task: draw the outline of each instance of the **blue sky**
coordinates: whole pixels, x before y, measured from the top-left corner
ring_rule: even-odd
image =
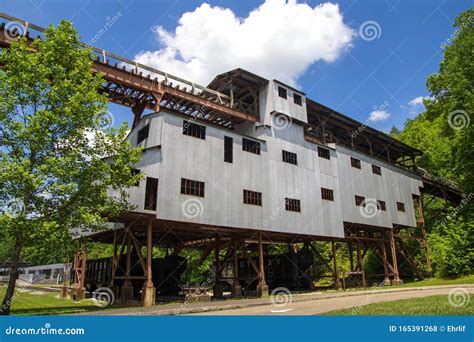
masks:
[[[443,52],[441,46],[454,32],[452,24],[456,16],[473,5],[473,1],[382,0],[331,1],[339,6],[337,14],[343,17],[344,28],[352,30],[354,34],[349,44],[340,44],[336,59],[302,50],[301,55],[311,55],[308,60],[314,59],[303,72],[289,71],[297,84],[310,98],[363,122],[376,110],[378,120],[370,121],[370,126],[386,131],[393,125],[401,128],[407,118],[411,118],[423,110],[423,106],[411,100],[428,95],[425,85],[427,76],[437,71]],[[89,42],[114,16],[119,17],[108,30],[95,41],[95,46],[131,59],[143,56],[144,51],[161,51],[169,45],[179,44],[173,35],[184,13],[193,12],[202,5],[202,1],[107,0],[103,1],[72,0],[68,1],[52,0],[20,0],[0,3],[0,11],[16,16],[42,26],[56,24],[62,19],[73,20],[83,41]],[[226,15],[230,13],[243,20],[264,1],[206,1],[210,6],[203,15],[210,15],[209,21],[214,20],[221,14],[223,26],[230,22]],[[239,56],[236,60],[245,59],[246,66],[256,72],[264,69],[268,74],[272,70],[278,70],[273,78],[290,77],[280,65],[290,65],[288,58],[299,57],[297,50],[284,58],[273,55],[269,57],[260,51],[263,60],[257,61],[254,66],[247,56]],[[114,105],[109,105],[117,123],[123,120],[130,121],[132,117],[130,109]],[[250,38],[243,34],[236,48],[245,50],[247,54],[252,54],[252,38],[258,38],[259,32],[253,32]],[[213,33],[208,26],[207,31],[199,32],[189,39],[206,41],[207,45],[215,43],[208,37]],[[306,46],[307,37],[295,28],[294,37],[287,44],[296,42],[296,46]],[[290,32],[278,31],[291,34],[295,25],[274,21],[267,15],[267,26],[275,24]],[[157,25],[172,38],[172,43],[157,38],[156,29]],[[376,36],[366,36],[359,30],[364,23],[375,29]],[[331,42],[344,32],[339,25],[337,29],[331,29]],[[199,58],[202,63],[215,64],[203,51]],[[313,9],[322,1],[297,1],[301,4],[305,3]],[[233,12],[212,12],[215,6],[228,9]],[[189,73],[190,77],[200,77],[206,79],[207,75]],[[172,68],[180,68],[168,60],[166,65]],[[273,36],[276,45],[283,34]],[[314,43],[317,49],[326,50],[320,43]],[[308,27],[313,25],[312,19],[307,23],[301,22]],[[324,28],[317,27],[317,31],[324,35]],[[274,63],[276,69],[265,67]]]

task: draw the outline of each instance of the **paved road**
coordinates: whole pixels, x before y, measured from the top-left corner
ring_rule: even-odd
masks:
[[[435,295],[448,295],[450,288],[444,288],[440,289],[425,289],[397,292],[385,293],[381,291],[378,293],[362,293],[356,296],[351,296],[331,298],[326,298],[314,299],[307,301],[303,301],[293,302],[284,306],[267,305],[225,310],[215,311],[193,314],[191,315],[315,315],[334,310],[352,308],[356,311],[358,306],[374,303],[381,302],[423,297]],[[474,295],[474,287],[467,290]]]

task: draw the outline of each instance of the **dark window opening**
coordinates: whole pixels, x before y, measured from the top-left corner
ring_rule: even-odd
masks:
[[[361,169],[361,161],[358,159],[351,157],[351,166],[355,168]]]
[[[301,106],[302,104],[302,96],[301,96],[298,94],[294,93],[293,95],[294,99],[294,103]]]
[[[205,183],[203,182],[185,179],[183,177],[181,180],[181,194],[203,197],[205,196]]]
[[[146,125],[138,131],[137,136],[137,145],[143,141],[148,138],[149,134],[149,125]]]
[[[260,154],[261,149],[260,148],[260,143],[244,138],[242,140],[242,147],[243,151],[245,151],[256,154]]]
[[[136,169],[131,169],[131,173],[133,177],[138,175],[140,174],[140,170]],[[132,185],[135,186],[139,186],[140,184],[140,180],[138,180]]]
[[[378,205],[378,209],[384,211],[386,211],[386,202],[384,201],[378,200],[377,203]]]
[[[283,162],[289,163],[292,164],[297,165],[297,155],[298,154],[283,150],[282,151],[282,158]]]
[[[403,212],[405,212],[405,204],[401,202],[397,202],[397,210]]]
[[[332,189],[322,188],[321,189],[321,195],[322,199],[327,200],[334,201],[334,193]]]
[[[285,198],[285,207],[287,211],[301,212],[301,209],[300,200],[296,199]]]
[[[322,158],[327,159],[329,160],[330,158],[330,152],[329,150],[318,146],[318,156]]]
[[[261,206],[262,206],[262,193],[248,190],[243,190],[243,203],[246,204]]]
[[[233,161],[233,138],[225,136],[224,139],[224,161],[227,162],[232,163]]]
[[[381,175],[381,167],[376,165],[372,165],[372,171],[374,174]]]
[[[158,179],[154,178],[147,177],[146,179],[146,183],[145,198],[144,208],[148,210],[156,210],[157,204]]]
[[[364,206],[365,208],[365,198],[362,196],[355,195],[355,202],[356,206]]]
[[[205,140],[206,134],[206,127],[202,125],[197,124],[187,121],[183,121],[183,134],[186,135],[197,138]]]
[[[280,86],[278,86],[278,93],[279,97],[281,97],[285,99],[287,99],[287,90],[284,88]]]

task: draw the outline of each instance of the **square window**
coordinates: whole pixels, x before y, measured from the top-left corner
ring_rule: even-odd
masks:
[[[332,201],[334,201],[334,193],[332,189],[322,188],[321,189],[321,195],[322,199]]]
[[[384,211],[386,211],[386,202],[384,201],[378,200],[377,203],[378,205],[378,209]]]
[[[374,174],[381,175],[381,167],[376,165],[372,165],[372,171]]]
[[[242,141],[242,147],[243,151],[244,151],[260,155],[260,143],[249,139],[243,138]]]
[[[297,165],[297,155],[298,154],[283,150],[282,151],[282,158],[283,162],[289,163],[292,164]]]
[[[197,138],[205,140],[206,134],[206,127],[202,125],[196,124],[185,120],[184,122],[183,120],[183,134],[186,135]]]
[[[361,169],[361,161],[358,159],[351,157],[351,166],[355,168]]]
[[[405,212],[405,204],[401,202],[397,202],[397,210],[401,212]]]
[[[324,148],[318,146],[318,156],[322,158],[330,160],[330,151],[328,149]]]
[[[361,196],[355,195],[355,202],[356,206],[365,206],[365,197]]]
[[[243,203],[246,204],[254,205],[258,206],[262,206],[262,193],[248,190],[243,190]]]
[[[296,199],[285,198],[285,207],[287,211],[301,212],[300,200]]]

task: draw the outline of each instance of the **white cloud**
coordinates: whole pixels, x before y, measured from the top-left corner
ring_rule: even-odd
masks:
[[[409,105],[413,107],[421,105],[423,105],[423,100],[431,98],[428,96],[419,96],[409,101],[408,104]]]
[[[383,110],[376,110],[371,112],[368,120],[373,122],[382,121],[388,119],[390,116],[391,115],[387,112]]]
[[[313,8],[306,4],[298,4],[296,0],[266,0],[263,4],[253,10],[244,18],[237,17],[232,10],[216,6],[212,7],[205,3],[191,12],[184,13],[178,20],[178,25],[173,33],[160,26],[152,28],[162,47],[155,51],[143,51],[135,56],[135,61],[205,85],[216,75],[239,67],[271,79],[275,78],[295,86],[298,78],[313,63],[317,61],[333,62],[345,51],[350,48],[355,32],[345,24],[338,5],[330,3],[324,3]]]

